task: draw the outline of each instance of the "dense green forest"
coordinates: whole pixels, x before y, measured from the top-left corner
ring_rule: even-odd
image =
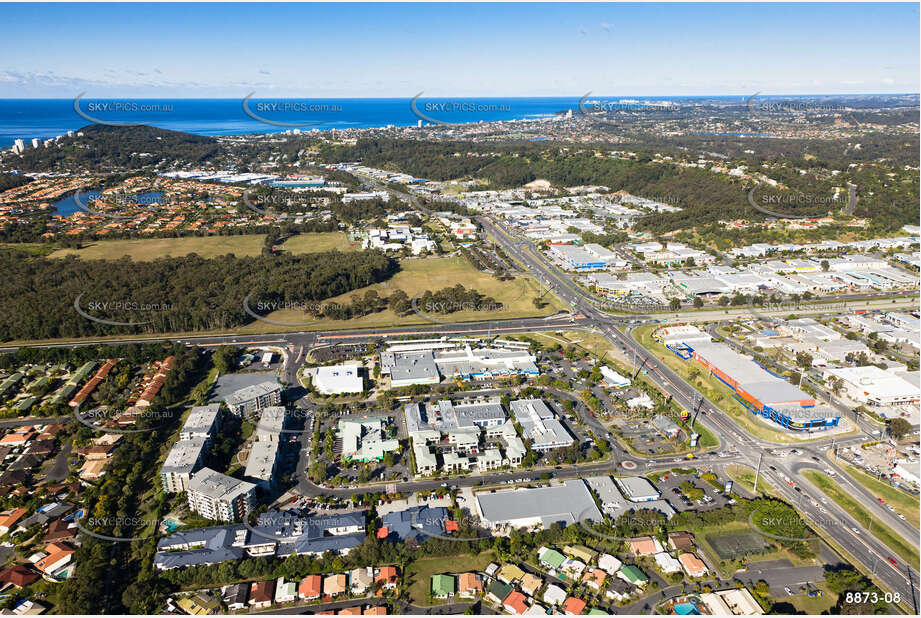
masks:
[[[85,168],[96,170],[111,169],[136,169],[163,161],[200,164],[215,158],[223,151],[215,138],[145,126],[113,126],[93,124],[80,129],[83,136],[65,137],[52,146],[25,150],[16,165],[24,171],[46,171]]]
[[[5,275],[5,291],[0,312],[0,340],[21,340],[46,338],[224,329],[240,326],[252,320],[244,311],[243,300],[249,293],[265,302],[298,303],[321,300],[385,280],[397,270],[397,262],[379,252],[371,251],[351,253],[328,252],[296,256],[288,255],[239,258],[229,255],[207,260],[196,255],[145,262],[83,260],[71,257],[62,260],[34,257],[15,251],[0,252],[0,267]],[[117,322],[145,322],[134,326],[104,324],[80,315],[74,304],[79,297],[79,309],[94,318]]]
[[[19,174],[7,173],[0,173],[0,192],[26,184],[33,179]]]
[[[519,187],[538,178],[546,179],[555,186],[602,185],[641,196],[664,199],[684,210],[644,219],[637,227],[658,233],[666,232],[738,218],[764,218],[749,205],[748,193],[751,183],[705,170],[652,161],[648,154],[628,159],[595,156],[594,152],[573,152],[545,145],[510,146],[500,155],[496,145],[475,145],[458,142],[420,142],[405,140],[360,140],[353,146],[327,149],[323,155],[331,159],[360,160],[371,166],[397,169],[421,177],[444,180],[468,176],[486,180],[493,189]],[[858,186],[858,201],[854,216],[870,218],[888,230],[894,230],[906,223],[916,223],[919,194],[918,173],[885,166],[867,165],[848,172],[846,179]],[[785,145],[805,148],[795,152],[809,173],[802,174],[789,164],[770,167],[770,176],[788,187],[788,194],[831,195],[833,188],[844,185],[845,177],[824,177],[822,166],[809,151],[819,140]],[[806,203],[793,203],[788,210],[792,215],[823,215],[843,208],[847,199],[842,199],[827,208]],[[771,156],[783,161],[784,140],[763,140],[778,147]],[[456,156],[457,153],[477,153],[473,156]],[[836,162],[848,169],[845,159]],[[762,168],[760,160],[753,168]]]

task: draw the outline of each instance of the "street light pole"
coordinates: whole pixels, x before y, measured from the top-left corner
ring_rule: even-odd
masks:
[[[755,495],[758,495],[758,482],[760,473],[760,469],[763,457],[763,451],[759,452],[759,457],[758,464],[756,470],[756,475],[753,488]]]

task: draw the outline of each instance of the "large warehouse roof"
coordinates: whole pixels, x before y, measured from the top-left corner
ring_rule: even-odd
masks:
[[[480,493],[475,496],[483,519],[494,525],[507,524],[514,526],[527,525],[526,521],[538,519],[545,527],[557,521],[568,524],[584,520],[600,521],[602,517],[586,484],[581,480],[570,480],[561,485],[537,488],[521,489],[492,493]]]
[[[736,352],[724,344],[714,343],[693,344],[694,353],[716,367],[738,383],[740,389],[747,392],[763,404],[769,405],[778,403],[808,401],[814,401],[814,397],[806,393],[794,385],[769,373],[751,359]]]
[[[773,379],[750,383],[741,383],[740,387],[762,403],[768,405],[783,403],[789,402],[812,401],[814,397],[806,393],[794,385],[781,379],[771,376],[765,372],[764,375]]]
[[[750,359],[734,351],[724,344],[714,343],[699,343],[692,346],[694,350],[699,356],[725,373],[741,384],[763,382],[767,373],[759,366]]]

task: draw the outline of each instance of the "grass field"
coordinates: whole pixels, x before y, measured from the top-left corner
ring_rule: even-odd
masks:
[[[283,251],[295,254],[317,253],[325,251],[336,250],[344,252],[360,250],[360,244],[350,242],[347,235],[342,232],[326,232],[322,233],[304,233],[296,235],[285,242],[282,246]]]
[[[818,583],[811,583],[809,587],[822,590],[822,596],[810,597],[804,593],[800,593],[787,597],[780,597],[777,601],[787,602],[791,603],[799,612],[810,615],[821,615],[836,604],[837,600],[837,596],[828,589],[824,582]],[[799,592],[797,587],[793,592]]]
[[[609,340],[602,335],[597,333],[580,331],[562,331],[561,336],[579,348],[596,355],[606,361],[611,360],[615,352],[615,348]]]
[[[883,499],[894,508],[896,513],[902,513],[909,522],[917,528],[919,524],[919,502],[917,497],[895,488],[887,483],[880,481],[853,465],[847,465],[848,473],[871,492],[875,496]]]
[[[917,565],[921,559],[917,546],[910,543],[882,523],[840,487],[825,475],[812,470],[807,470],[803,474],[817,487],[832,499],[860,523],[863,528],[867,530],[910,564]]]
[[[137,261],[148,261],[161,257],[178,257],[195,253],[206,259],[230,253],[238,257],[261,255],[265,235],[259,234],[244,235],[167,238],[128,239],[103,240],[89,243],[80,249],[60,249],[53,252],[49,257],[58,258],[74,255],[84,259],[118,259],[126,255]],[[353,251],[359,248],[350,244],[345,234],[340,232],[328,233],[313,233],[296,235],[284,243],[283,249],[293,254],[313,253],[335,249],[342,251]]]
[[[455,574],[470,571],[483,571],[493,560],[493,554],[491,550],[474,555],[468,554],[415,560],[407,567],[404,579],[404,585],[407,589],[412,603],[421,606],[426,606],[443,602],[436,599],[431,599],[430,593],[431,587],[431,576],[436,574],[445,573]]]
[[[544,300],[549,304],[538,310],[532,302],[538,293],[536,282],[527,277],[518,277],[511,281],[501,281],[474,268],[462,257],[410,259],[401,261],[401,270],[388,280],[328,299],[322,302],[349,304],[353,295],[362,295],[371,289],[387,297],[396,290],[403,290],[411,299],[428,290],[434,291],[459,284],[478,290],[481,294],[494,298],[502,306],[490,311],[463,311],[447,314],[426,313],[427,318],[413,312],[401,317],[388,310],[349,320],[313,319],[302,311],[288,310],[274,312],[265,317],[274,321],[292,325],[300,330],[325,329],[345,329],[434,324],[473,321],[499,320],[523,317],[539,317],[551,314],[561,309],[562,305],[553,297],[545,295]],[[278,332],[278,325],[257,321],[241,330],[246,333]]]
[[[48,255],[54,251],[56,247],[52,244],[40,243],[0,243],[0,249],[8,249],[22,251],[33,255],[42,256]]]
[[[732,478],[734,482],[740,484],[746,489],[753,492],[755,476],[755,471],[740,465],[727,465],[726,470],[727,474]],[[776,495],[774,489],[765,480],[763,476],[758,479],[759,492],[763,495]]]

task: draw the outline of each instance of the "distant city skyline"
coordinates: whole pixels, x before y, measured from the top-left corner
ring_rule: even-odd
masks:
[[[579,97],[590,91],[599,96],[679,96],[918,93],[919,88],[919,7],[917,3],[733,4],[232,4],[4,4],[7,27],[0,44],[0,98],[71,98],[85,91],[88,98],[236,98],[255,91],[257,97],[354,98],[409,98],[423,90],[426,97]]]

